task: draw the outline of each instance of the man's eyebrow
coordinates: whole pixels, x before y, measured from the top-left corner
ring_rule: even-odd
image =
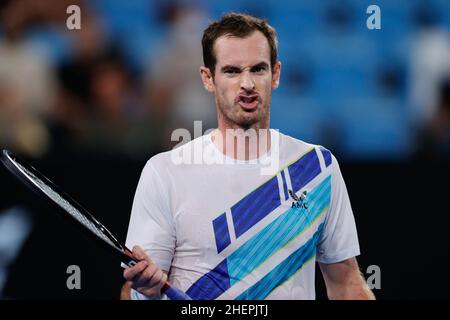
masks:
[[[226,65],[221,68],[222,73],[224,71],[234,70],[239,71],[242,69],[240,66],[232,65]],[[250,67],[250,69],[259,68],[266,68],[266,70],[269,66],[267,62],[262,61]]]
[[[222,73],[223,71],[232,70],[241,70],[241,67],[233,65],[226,65],[221,68]]]

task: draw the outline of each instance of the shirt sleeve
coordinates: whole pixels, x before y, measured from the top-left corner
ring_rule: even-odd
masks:
[[[359,245],[356,226],[347,189],[336,158],[332,155],[332,161],[331,196],[329,209],[324,222],[324,228],[319,241],[316,261],[328,264],[342,261],[360,254],[360,250]]]
[[[152,164],[150,160],[143,169],[134,198],[127,236],[126,244],[128,248],[132,249],[134,245],[139,245],[160,268],[168,272],[170,268],[174,252],[176,238],[175,233],[175,228],[171,212],[167,188]]]

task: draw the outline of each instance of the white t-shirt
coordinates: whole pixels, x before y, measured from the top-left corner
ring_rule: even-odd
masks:
[[[130,248],[139,244],[160,268],[169,272],[169,282],[189,294],[194,299],[315,299],[315,262],[334,263],[359,255],[359,247],[355,223],[345,184],[335,157],[325,148],[303,142],[271,129],[272,143],[271,151],[256,161],[238,161],[226,157],[214,146],[209,133],[171,151],[158,154],[148,161],[142,173],[135,195],[126,244]],[[267,166],[268,160],[275,169],[272,175],[263,174],[262,167]],[[187,163],[181,161],[190,151],[193,161]],[[224,163],[212,163],[211,158],[225,160]],[[199,161],[198,154],[209,155]]]

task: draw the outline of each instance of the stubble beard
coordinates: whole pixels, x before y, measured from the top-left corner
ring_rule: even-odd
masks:
[[[269,122],[269,114],[270,106],[266,105],[271,102],[266,102],[263,107],[259,106],[255,111],[251,112],[244,112],[238,104],[233,104],[232,108],[228,108],[218,101],[216,101],[217,108],[218,113],[220,113],[219,118],[221,117],[224,123],[226,128],[239,129],[243,129],[244,131],[250,129],[255,129],[268,128]]]

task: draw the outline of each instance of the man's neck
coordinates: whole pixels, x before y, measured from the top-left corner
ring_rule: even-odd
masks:
[[[211,133],[211,137],[214,144],[222,153],[228,157],[238,160],[252,160],[257,159],[269,152],[271,147],[271,133],[269,127],[259,128],[255,128],[253,127],[244,129],[240,127],[233,128],[229,127],[220,127],[220,126]]]

